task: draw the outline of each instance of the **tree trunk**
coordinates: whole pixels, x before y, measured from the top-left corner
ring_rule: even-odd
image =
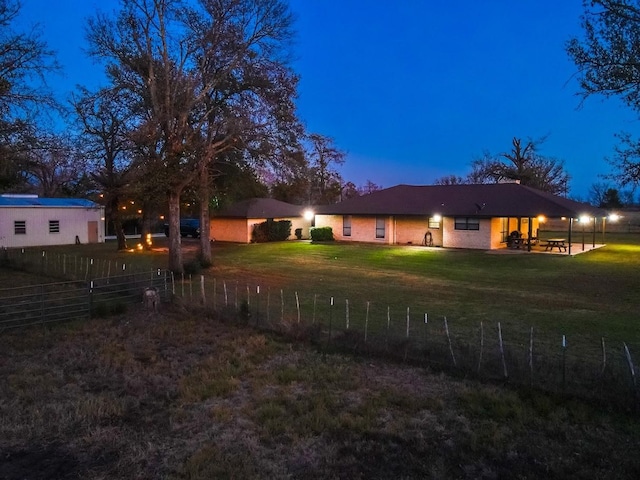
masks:
[[[117,240],[117,250],[119,251],[127,249],[127,245],[122,222],[119,211],[119,201],[117,197],[115,197],[110,199],[107,203],[108,206],[106,214],[107,214],[107,218],[110,218],[113,224],[115,233]]]
[[[141,242],[145,249],[150,250],[152,245],[151,238],[151,225],[152,221],[151,216],[151,210],[147,206],[143,204],[143,214],[141,224]]]
[[[212,264],[212,257],[210,237],[210,222],[209,199],[209,185],[206,164],[201,169],[199,182],[200,212],[200,259],[204,267]]]
[[[169,261],[168,268],[175,273],[179,274],[183,272],[183,262],[181,246],[180,221],[180,193],[175,191],[170,191],[168,195],[169,219],[168,217],[169,227]]]

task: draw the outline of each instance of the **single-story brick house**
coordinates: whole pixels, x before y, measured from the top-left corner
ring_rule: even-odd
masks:
[[[308,238],[312,218],[305,218],[305,212],[309,207],[295,205],[269,198],[254,198],[241,201],[221,210],[212,216],[210,223],[210,230],[211,238],[220,241],[250,243],[252,239],[252,233],[254,225],[264,222],[269,219],[276,221],[288,220],[292,223],[290,239],[295,239],[295,229],[302,229],[302,238]]]
[[[569,244],[574,220],[588,216],[590,224],[605,218],[607,214],[604,210],[515,183],[493,184],[433,185],[429,186],[400,185],[330,205],[316,207],[315,227],[331,226],[336,239],[342,241],[376,242],[388,244],[403,244],[428,245],[455,248],[492,249],[505,248],[511,231],[518,231],[528,238],[535,238],[541,223],[546,218],[567,218]]]
[[[70,198],[41,198],[36,195],[4,194],[0,196],[0,247],[6,248],[60,245],[79,243],[95,243],[104,242],[105,234],[104,207],[89,200]]]

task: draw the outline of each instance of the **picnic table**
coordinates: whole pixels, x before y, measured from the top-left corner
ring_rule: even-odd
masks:
[[[560,251],[566,251],[566,239],[562,238],[552,238],[546,240],[545,249],[545,251],[552,251],[554,247],[555,248],[557,248],[559,252]]]

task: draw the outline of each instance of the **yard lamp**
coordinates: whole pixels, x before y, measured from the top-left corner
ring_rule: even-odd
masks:
[[[304,211],[303,216],[305,220],[309,221],[313,220],[313,219],[315,215],[313,211],[309,209],[308,209]]]

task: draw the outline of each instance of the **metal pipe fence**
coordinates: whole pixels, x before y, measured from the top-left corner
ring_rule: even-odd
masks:
[[[170,301],[170,271],[157,269],[152,271],[132,273],[83,281],[73,281],[0,289],[0,332],[7,329],[65,321],[82,320],[124,312],[129,305],[141,303],[144,290],[152,287],[156,289],[162,301]]]

